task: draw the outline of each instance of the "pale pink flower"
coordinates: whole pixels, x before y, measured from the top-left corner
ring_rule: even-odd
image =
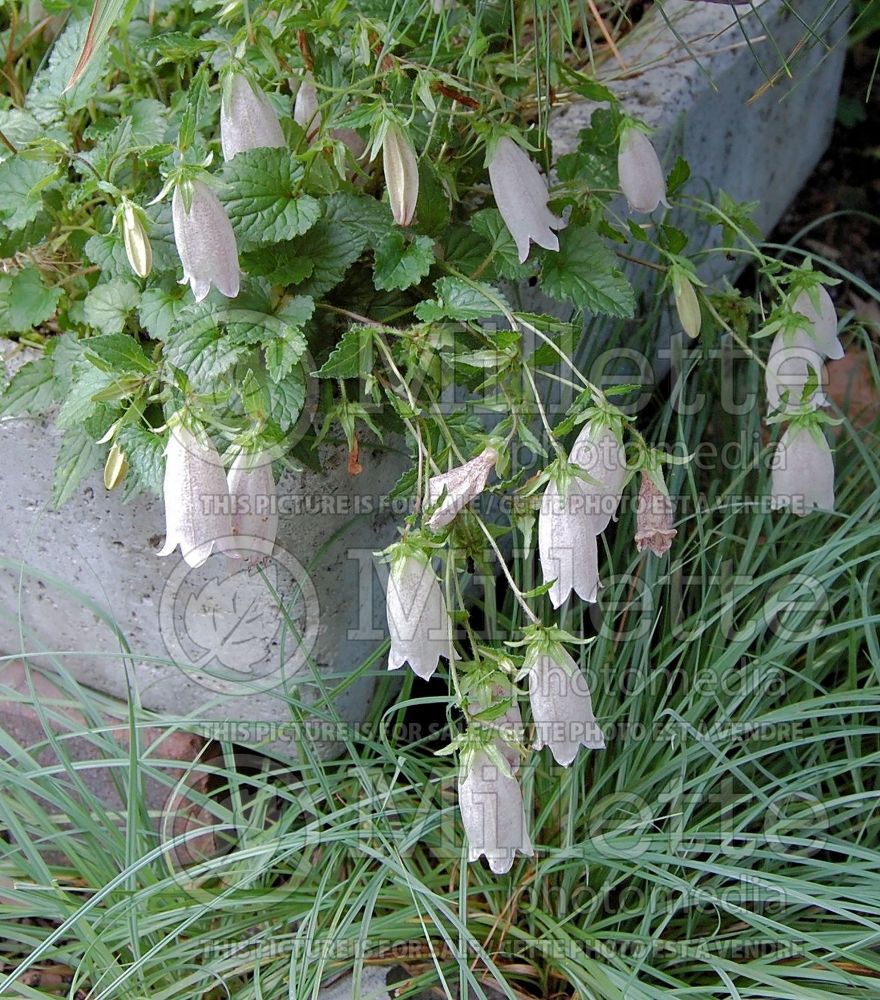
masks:
[[[484,854],[494,874],[505,874],[512,866],[517,852],[526,856],[532,856],[534,852],[529,836],[520,787],[512,773],[493,762],[484,750],[478,749],[468,756],[465,776],[459,780],[458,797],[463,824],[468,843],[468,861],[473,862]]]
[[[510,699],[510,703],[501,715],[489,721],[473,720],[468,724],[472,727],[477,726],[490,730],[496,735],[492,741],[514,774],[518,771],[520,764],[520,755],[515,745],[522,742],[524,734],[524,725],[515,689],[507,692],[499,686],[494,686],[484,705],[480,699],[469,698],[468,711],[471,716],[476,716],[498,702]]]
[[[235,540],[227,550],[227,554],[234,558],[252,559],[273,554],[278,525],[277,497],[270,456],[263,452],[252,452],[242,449],[233,461],[228,473],[227,479],[231,508],[231,530]]]
[[[235,298],[240,290],[240,271],[235,237],[227,215],[216,194],[202,181],[194,180],[190,183],[191,197],[189,211],[186,210],[181,185],[175,188],[172,200],[172,216],[175,241],[184,272],[183,283],[189,283],[196,301],[200,302],[207,296],[212,284],[226,297]]]
[[[660,161],[650,140],[639,128],[627,127],[621,135],[618,157],[618,172],[621,189],[627,200],[631,210],[646,213],[653,212],[661,202],[666,204],[666,185]]]
[[[296,94],[294,105],[293,116],[295,122],[308,132],[310,136],[320,130],[321,124],[321,118],[316,88],[312,74],[307,72],[304,76]]]
[[[524,262],[529,256],[531,241],[548,250],[559,251],[559,241],[553,230],[561,229],[564,223],[547,208],[549,196],[546,182],[529,156],[511,139],[505,136],[498,140],[488,168],[491,187],[499,212],[517,247],[520,262]]]
[[[827,441],[819,429],[802,426],[789,426],[778,444],[772,461],[771,484],[771,507],[776,510],[788,506],[795,515],[803,516],[815,508],[832,511],[835,503],[833,457]]]
[[[554,581],[548,593],[554,608],[558,608],[568,597],[572,590],[584,601],[593,602],[597,600],[599,586],[598,549],[593,519],[586,514],[588,503],[580,481],[572,476],[562,488],[556,479],[551,479],[544,492],[539,516],[538,533],[539,556],[544,582]]]
[[[159,556],[168,556],[179,545],[186,563],[194,568],[202,565],[216,548],[224,546],[228,542],[231,532],[226,475],[218,451],[203,432],[196,434],[180,423],[172,428],[166,450],[166,463],[164,479],[164,495],[166,522],[166,539]]]
[[[430,517],[426,525],[433,531],[437,531],[449,524],[461,510],[484,490],[489,476],[498,459],[498,452],[489,446],[472,460],[447,472],[431,477],[428,482],[427,503],[430,508],[443,499],[439,506]]]
[[[406,661],[418,676],[426,680],[435,672],[441,656],[449,660],[455,656],[450,639],[450,622],[443,593],[427,558],[423,554],[410,553],[394,556],[391,561],[386,604],[387,619],[391,642],[388,665],[389,670],[399,669]]]
[[[804,407],[817,408],[828,404],[822,388],[826,381],[825,374],[824,357],[817,344],[806,332],[799,330],[785,334],[781,329],[775,336],[770,348],[765,375],[765,387],[769,406],[773,411],[784,407],[787,411]],[[803,393],[811,376],[817,387],[807,399],[803,399]]]
[[[590,522],[590,530],[597,535],[604,531],[617,511],[627,473],[625,449],[616,432],[599,419],[592,419],[584,424],[570,452],[569,461],[584,471],[594,482],[577,479],[585,497],[585,513]]]
[[[642,472],[636,514],[636,524],[635,543],[639,553],[648,547],[655,556],[661,556],[668,552],[677,533],[673,526],[673,505],[671,499],[666,492],[658,487],[650,474]]]
[[[392,123],[388,127],[383,140],[383,169],[393,218],[397,225],[407,226],[412,222],[418,198],[419,184],[418,166],[415,152],[409,139],[399,126]]]
[[[530,700],[536,733],[535,750],[549,746],[556,761],[563,766],[569,766],[574,760],[580,746],[601,750],[605,745],[603,734],[594,716],[591,696],[586,677],[570,655],[558,642],[544,643],[538,642],[529,647],[524,666],[528,671]]]
[[[227,162],[239,152],[262,148],[283,148],[286,144],[277,113],[265,94],[242,73],[235,73],[224,90],[220,114],[220,133],[223,156]]]

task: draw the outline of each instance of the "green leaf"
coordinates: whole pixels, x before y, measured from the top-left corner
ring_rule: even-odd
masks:
[[[139,308],[139,318],[141,324],[153,338],[166,341],[173,331],[182,324],[182,319],[187,309],[193,304],[186,288],[176,285],[171,289],[160,287],[148,288],[142,293]]]
[[[416,307],[415,314],[424,321],[435,321],[441,319],[466,320],[498,316],[503,311],[497,302],[506,304],[503,294],[493,287],[482,282],[468,282],[455,277],[444,277],[435,282],[434,288],[438,299],[424,301]]]
[[[304,236],[287,244],[288,252],[311,261],[311,273],[299,286],[298,291],[315,298],[319,298],[342,281],[346,271],[360,256],[368,241],[368,236],[342,224],[321,220]]]
[[[94,47],[95,34],[88,31],[95,24],[82,18],[69,22],[53,46],[47,65],[37,73],[28,92],[26,106],[41,123],[48,124],[85,108],[95,95],[99,77],[103,74],[107,53],[105,49],[92,48],[90,57],[84,64],[80,58],[86,49],[87,42]],[[76,68],[80,73],[75,85],[67,89]],[[120,0],[110,0],[111,4],[122,7]],[[104,0],[96,0],[100,4],[104,4]]]
[[[216,389],[216,381],[234,366],[248,352],[248,347],[234,340],[219,329],[213,317],[206,317],[178,330],[166,341],[165,356],[170,363],[185,372],[196,388],[205,391]]]
[[[35,219],[42,206],[42,193],[57,171],[54,165],[20,155],[8,158],[0,164],[0,219],[7,228],[13,230],[21,230]]]
[[[119,334],[124,328],[127,316],[138,304],[140,297],[139,287],[131,281],[120,277],[96,285],[89,293],[84,301],[84,314],[86,323],[105,334]]]
[[[238,241],[239,248],[244,250],[260,244],[273,243],[299,236],[308,231],[318,219],[320,212],[319,202],[314,198],[299,192],[303,169],[286,148],[260,148],[237,154],[224,168],[223,176],[227,184],[223,200]]]
[[[534,267],[527,264],[520,264],[515,242],[497,209],[489,208],[476,213],[470,221],[474,231],[487,239],[490,245],[493,258],[492,263],[498,273],[503,277],[513,280],[526,278],[534,271]]]
[[[283,379],[277,382],[270,381],[267,385],[272,406],[271,417],[277,423],[283,432],[288,431],[296,422],[302,410],[306,395],[305,386],[305,376],[302,365],[296,365]]]
[[[372,345],[374,328],[358,325],[350,328],[342,337],[320,369],[312,374],[318,378],[351,378],[362,377],[372,371],[373,363],[373,354]]]
[[[306,339],[301,331],[290,325],[285,325],[277,331],[272,339],[264,342],[264,351],[267,368],[271,379],[276,382],[283,380],[289,373],[305,352],[307,345]]]
[[[112,372],[103,371],[81,360],[75,367],[71,382],[65,393],[61,407],[56,418],[56,425],[63,429],[74,429],[82,425],[84,421],[97,412],[103,404],[94,398],[98,394],[104,392],[116,383],[117,379]]]
[[[558,300],[570,302],[593,313],[629,318],[635,314],[635,296],[632,288],[619,267],[617,257],[594,231],[585,227],[569,227],[560,233],[560,249],[558,253],[546,255],[542,266],[541,287],[545,293]]]
[[[133,337],[119,333],[93,337],[82,341],[83,348],[92,363],[105,370],[138,374],[150,373],[154,367],[153,363],[146,355],[140,344]]]
[[[402,232],[394,230],[383,239],[376,252],[373,280],[376,288],[380,290],[404,290],[418,283],[428,274],[434,260],[433,241],[427,236],[417,236],[407,245],[406,238]]]
[[[121,427],[117,440],[128,461],[130,468],[136,475],[141,485],[150,492],[160,495],[162,491],[164,471],[164,445],[161,437],[139,424],[129,423]]]
[[[96,470],[100,465],[102,454],[102,447],[93,440],[82,427],[74,427],[63,435],[56,460],[52,496],[52,502],[55,508],[61,507],[75,492],[84,478]]]
[[[54,365],[50,357],[40,357],[22,366],[9,381],[0,395],[0,416],[17,416],[29,414],[43,414],[54,403]]]
[[[0,333],[23,333],[47,321],[55,312],[62,290],[58,288],[49,288],[44,285],[40,273],[36,268],[30,267],[12,274],[0,274]]]
[[[670,195],[677,191],[690,177],[690,168],[687,162],[680,156],[678,156],[666,179],[667,195]]]

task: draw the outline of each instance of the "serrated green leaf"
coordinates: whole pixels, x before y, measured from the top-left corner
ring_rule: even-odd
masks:
[[[435,282],[434,289],[438,296],[436,300],[427,300],[419,304],[415,310],[416,315],[424,321],[436,321],[441,319],[466,320],[498,316],[502,310],[497,303],[505,303],[504,297],[500,291],[489,285],[479,282],[469,282],[453,277],[444,277]]]
[[[293,369],[281,380],[277,382],[270,381],[267,385],[272,406],[271,417],[276,422],[283,432],[287,432],[297,421],[304,405],[306,395],[305,384],[305,376],[301,365],[295,365]]]
[[[342,337],[320,369],[312,374],[318,378],[352,378],[361,377],[369,373],[373,366],[373,345],[374,328],[360,325],[351,327]]]
[[[250,350],[247,346],[236,342],[221,331],[211,316],[174,331],[166,342],[165,355],[169,363],[185,372],[195,388],[204,391],[214,389],[218,379],[232,368]]]
[[[429,272],[434,260],[433,241],[427,236],[416,236],[408,244],[402,231],[396,230],[388,234],[381,242],[376,252],[373,280],[376,288],[380,290],[404,290],[420,282]]]
[[[283,380],[290,372],[300,359],[306,350],[307,342],[301,331],[292,326],[285,325],[282,329],[277,331],[271,340],[264,341],[264,351],[267,368],[271,379],[276,382]]]
[[[164,445],[161,437],[151,432],[139,424],[130,423],[122,425],[117,440],[130,466],[143,488],[159,496],[162,492],[164,471]]]
[[[98,361],[97,367],[104,367],[105,370],[143,374],[151,372],[155,366],[146,355],[142,347],[133,337],[121,333],[93,337],[82,341],[83,349],[93,362]]]
[[[497,209],[489,208],[476,213],[470,221],[474,231],[488,240],[493,258],[491,262],[500,276],[513,280],[521,280],[533,273],[535,267],[520,263],[515,242]]]
[[[0,333],[20,333],[25,332],[46,321],[53,315],[62,292],[61,288],[50,288],[46,287],[37,268],[30,267],[11,274],[0,273]]]
[[[75,492],[85,477],[100,467],[102,455],[102,447],[93,440],[82,427],[74,427],[63,434],[56,460],[52,493],[52,503],[56,509],[62,506]]]
[[[0,416],[17,416],[29,414],[43,414],[54,402],[54,366],[51,358],[41,357],[29,362],[21,367],[8,382],[0,395]]]
[[[561,301],[568,301],[593,313],[629,318],[635,314],[635,296],[631,286],[617,265],[617,257],[595,232],[585,227],[570,227],[560,232],[560,249],[558,253],[546,255],[542,266],[541,287],[546,294]]]
[[[35,219],[43,204],[42,193],[57,170],[54,165],[22,155],[8,157],[0,165],[0,221],[10,230],[21,230]]]
[[[667,195],[670,195],[677,191],[690,177],[690,168],[687,162],[680,156],[678,156],[666,179]]]
[[[158,287],[148,288],[142,293],[139,306],[139,318],[141,324],[154,339],[166,340],[174,329],[181,325],[183,316],[192,303],[187,289],[175,285],[172,289]]]
[[[320,217],[320,203],[314,198],[299,191],[303,168],[286,148],[261,148],[239,153],[224,167],[223,176],[227,183],[222,198],[237,238],[239,248],[243,250],[262,244],[288,240],[306,233]]]
[[[310,275],[298,286],[298,291],[315,298],[319,298],[342,281],[346,271],[360,256],[368,241],[368,235],[341,224],[321,219],[308,233],[287,245],[291,253],[309,260],[312,265]]]
[[[138,304],[140,297],[140,290],[134,282],[120,277],[98,284],[89,293],[84,301],[84,315],[87,323],[104,334],[118,334],[124,329],[127,316]]]
[[[56,418],[57,427],[64,429],[73,429],[79,427],[103,405],[95,396],[104,392],[116,383],[117,379],[112,372],[103,371],[81,360],[76,366],[70,383],[64,395],[61,407]]]
[[[69,22],[54,44],[47,65],[36,74],[27,95],[26,106],[42,124],[48,124],[83,109],[94,96],[98,79],[103,72],[107,55],[106,49],[101,49],[85,65],[75,85],[67,89],[69,83],[86,45],[90,23],[88,19],[83,17]],[[114,0],[118,6],[120,0]]]

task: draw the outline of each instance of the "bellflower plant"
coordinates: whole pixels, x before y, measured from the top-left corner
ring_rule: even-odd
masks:
[[[196,301],[200,302],[207,296],[212,284],[224,295],[230,298],[238,297],[240,286],[240,269],[235,236],[228,217],[218,197],[207,184],[200,180],[192,180],[175,187],[172,203],[172,213],[175,241],[184,273],[183,283],[189,283]]]
[[[643,213],[652,213],[660,203],[666,204],[666,185],[662,169],[656,152],[650,140],[640,128],[631,125],[625,127],[621,133],[618,160],[618,172],[621,188],[631,210]]]
[[[231,160],[238,152],[260,148],[280,148],[286,145],[277,114],[265,94],[242,73],[233,73],[227,80],[222,99],[220,117],[220,136],[224,160]]]
[[[271,556],[274,549],[278,526],[277,492],[270,457],[266,453],[242,448],[236,456],[228,470],[227,481],[230,500],[231,532],[235,541],[227,550],[227,555],[251,560],[264,556]]]

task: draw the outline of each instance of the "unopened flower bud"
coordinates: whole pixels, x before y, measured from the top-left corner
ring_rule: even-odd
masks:
[[[383,168],[392,214],[396,223],[402,226],[408,226],[413,218],[418,197],[419,185],[418,167],[415,152],[410,141],[400,127],[392,123],[388,127],[383,140]]]
[[[266,95],[242,73],[235,73],[227,83],[221,104],[220,121],[221,144],[224,158],[228,162],[239,152],[260,148],[280,148],[286,145],[278,116]]]
[[[321,129],[321,118],[316,88],[312,74],[308,71],[303,77],[295,97],[293,113],[294,121],[307,132],[309,138]]]
[[[673,526],[673,504],[667,493],[657,485],[652,476],[643,470],[637,504],[635,543],[639,553],[648,547],[655,556],[662,556],[671,548],[672,542],[677,533]]]
[[[627,200],[631,210],[646,213],[653,212],[661,202],[666,203],[666,185],[661,165],[653,145],[644,133],[636,127],[626,127],[621,135],[618,157],[618,172],[621,189]]]
[[[537,167],[529,157],[511,138],[505,136],[498,140],[488,168],[491,187],[499,211],[517,247],[520,262],[527,260],[530,250],[530,241],[552,251],[559,251],[559,239],[553,231],[562,228],[562,221],[547,208],[549,196],[547,186]]]
[[[110,448],[104,468],[103,479],[105,488],[109,491],[113,489],[122,482],[128,469],[128,463],[124,453],[118,444],[114,443]]]
[[[189,283],[197,302],[203,301],[213,283],[222,294],[234,299],[240,290],[240,271],[235,237],[228,217],[215,192],[199,179],[190,183],[190,202],[188,212],[180,184],[175,188],[172,201],[172,213],[175,241],[184,271],[183,283]]]
[[[127,258],[134,274],[145,279],[151,273],[153,264],[153,256],[151,243],[144,223],[142,210],[126,199],[122,211],[122,225],[123,239]]]
[[[692,282],[686,274],[677,269],[674,273],[672,284],[675,306],[683,331],[692,339],[696,339],[699,335],[701,327],[701,311],[699,301]]]

